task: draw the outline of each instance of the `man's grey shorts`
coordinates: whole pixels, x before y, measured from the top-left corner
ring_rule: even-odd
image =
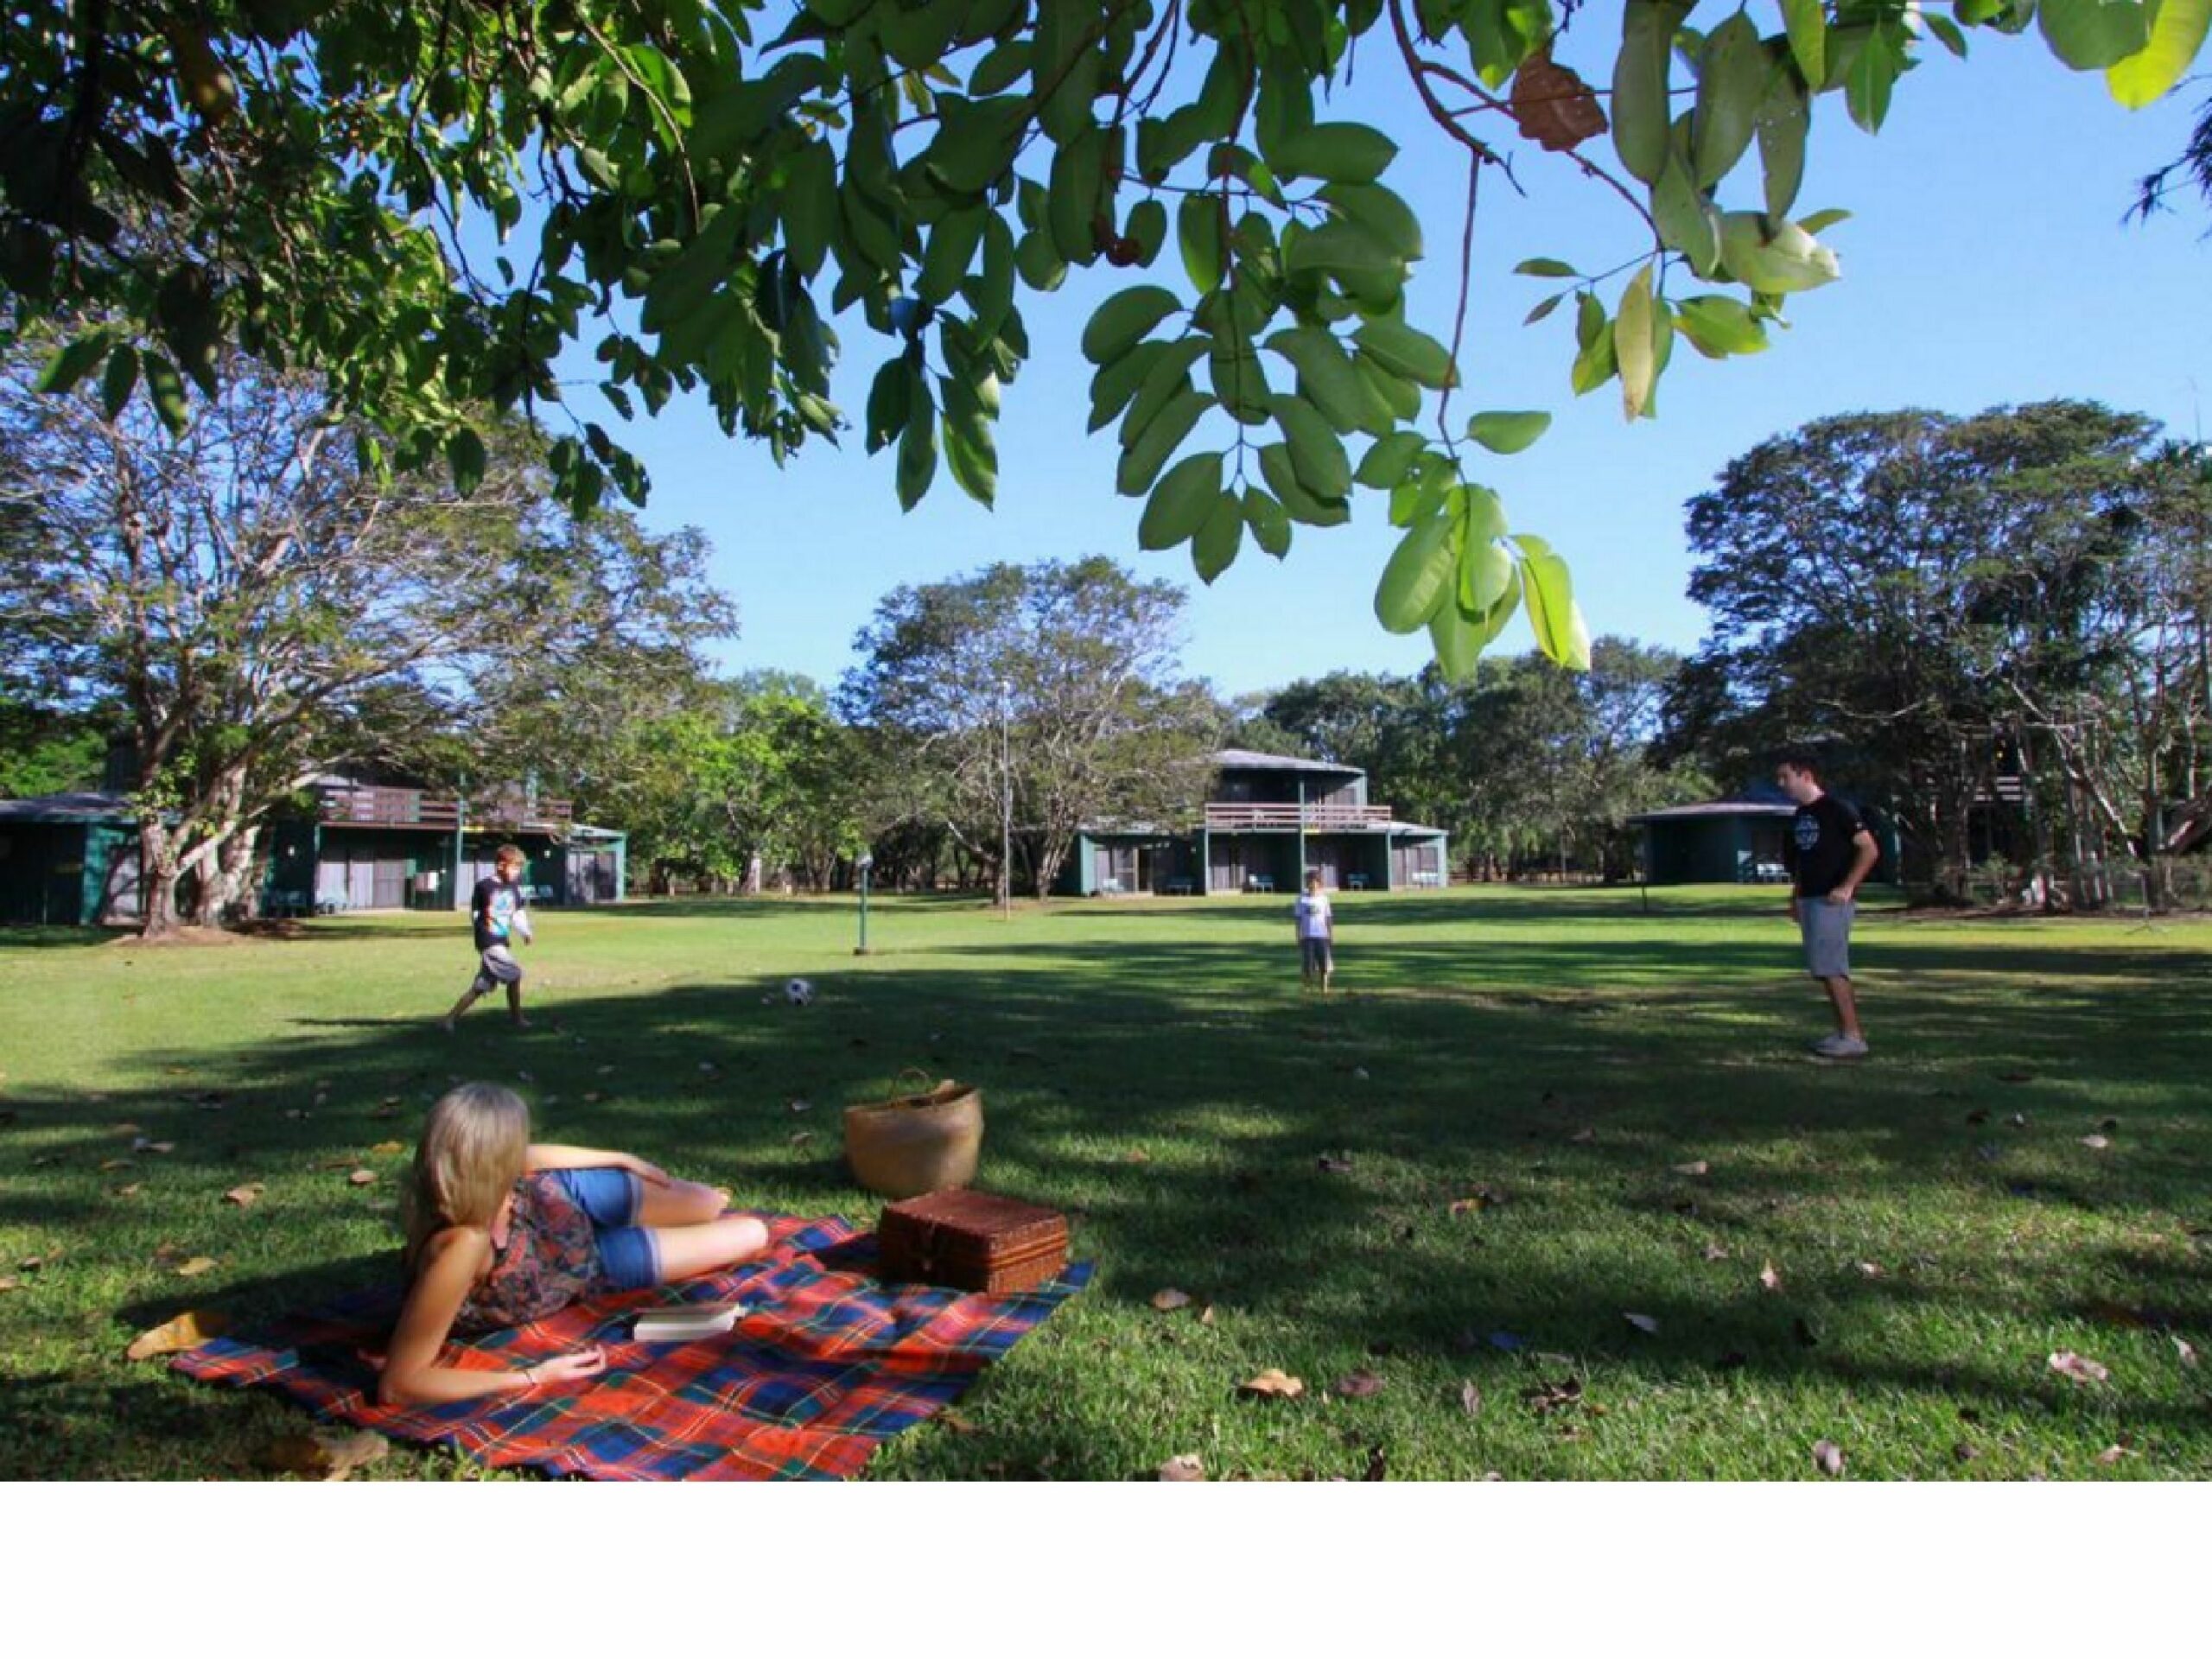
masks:
[[[1815,979],[1849,979],[1848,940],[1856,903],[1833,904],[1825,897],[1799,900],[1800,923],[1808,972]]]

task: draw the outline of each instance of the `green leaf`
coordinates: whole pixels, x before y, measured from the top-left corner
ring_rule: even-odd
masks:
[[[1290,363],[1297,372],[1300,391],[1338,431],[1361,429],[1369,424],[1370,406],[1366,388],[1353,362],[1328,330],[1317,327],[1279,330],[1266,340],[1264,346]]]
[[[1763,213],[1728,213],[1722,216],[1723,260],[1732,277],[1761,293],[1802,292],[1837,279],[1840,271],[1836,256],[1797,224],[1768,220]]]
[[[159,419],[173,435],[181,435],[189,426],[189,409],[185,396],[181,377],[174,365],[164,356],[149,351],[141,354],[141,371]]]
[[[1294,275],[1312,272],[1338,278],[1378,277],[1402,283],[1404,275],[1404,261],[1370,231],[1349,219],[1337,218],[1309,228],[1302,227],[1294,238],[1287,238],[1284,268]]]
[[[1167,471],[1154,487],[1139,522],[1138,542],[1141,550],[1160,550],[1195,536],[1220,499],[1224,456],[1221,452],[1205,452],[1185,458]]]
[[[1097,254],[1096,221],[1099,213],[1103,188],[1102,165],[1105,156],[1106,132],[1095,125],[1088,125],[1055,153],[1050,169],[1046,225],[1057,251],[1071,264],[1089,265]]]
[[[1368,449],[1355,474],[1356,480],[1364,487],[1376,490],[1392,490],[1402,482],[1414,461],[1425,448],[1425,440],[1417,433],[1393,432],[1378,438]]]
[[[1579,278],[1581,274],[1575,267],[1558,259],[1546,257],[1523,260],[1514,268],[1516,274],[1549,278]]]
[[[1564,561],[1559,558],[1541,537],[1520,534],[1510,538],[1521,552],[1522,593],[1540,649],[1553,661],[1573,671],[1587,671],[1591,660],[1590,637],[1573,595],[1571,575]]]
[[[1679,148],[1673,148],[1656,182],[1650,188],[1654,219],[1662,244],[1682,252],[1700,277],[1711,278],[1719,268],[1719,245],[1718,215],[1706,193],[1696,185]]]
[[[102,384],[102,406],[105,418],[111,423],[122,413],[138,382],[139,363],[137,353],[129,345],[116,346],[107,361]]]
[[[471,428],[462,427],[449,434],[445,443],[445,454],[456,493],[464,497],[473,495],[482,481],[487,464],[486,449],[480,435]]]
[[[1869,133],[1878,133],[1887,116],[1896,80],[1907,65],[1886,34],[1878,29],[1869,34],[1850,60],[1845,77],[1846,105],[1854,122]]]
[[[1964,33],[1953,20],[1936,13],[1923,11],[1920,20],[1929,32],[1956,58],[1963,60],[1968,56],[1968,47]]]
[[[1273,557],[1281,558],[1288,552],[1294,536],[1291,519],[1277,499],[1256,488],[1247,487],[1243,499],[1243,516],[1257,544]]]
[[[1822,231],[1834,225],[1847,220],[1852,216],[1848,209],[1831,208],[1818,211],[1805,216],[1797,222],[1802,229],[1808,234],[1816,236]]]
[[[1580,352],[1571,368],[1570,386],[1578,396],[1586,394],[1611,379],[1618,370],[1615,343],[1616,331],[1613,322],[1608,321],[1602,325],[1594,339]]]
[[[1781,0],[1789,44],[1806,86],[1817,88],[1824,85],[1827,27],[1824,0]]]
[[[1523,320],[1523,327],[1531,326],[1543,320],[1552,314],[1567,296],[1563,291],[1550,296],[1531,308]]]
[[[1628,0],[1622,26],[1622,43],[1611,81],[1611,124],[1616,150],[1630,175],[1647,185],[1656,181],[1666,160],[1672,120],[1669,82],[1674,37],[1691,7],[1674,0]]]
[[[1127,441],[1116,472],[1116,491],[1133,498],[1147,493],[1166,462],[1213,402],[1192,389],[1183,389],[1176,392],[1131,442]]]
[[[926,385],[917,375],[912,385],[920,396],[913,401],[899,445],[896,470],[897,495],[903,511],[911,512],[926,493],[934,478],[938,462],[935,410],[930,404]]]
[[[969,495],[988,508],[994,505],[998,465],[989,406],[977,389],[955,374],[943,381],[944,409],[942,425],[945,459],[957,484]]]
[[[835,155],[828,143],[817,140],[796,151],[789,162],[785,186],[777,197],[790,258],[810,278],[820,271],[836,229],[837,206]]]
[[[1757,29],[1746,14],[1738,10],[1707,35],[1701,58],[1691,130],[1694,180],[1700,188],[1711,188],[1726,176],[1751,144],[1774,67]]]
[[[2141,0],[2042,0],[2036,12],[2044,39],[2056,56],[2075,70],[2107,69],[2146,49],[2151,37]]]
[[[1377,620],[1385,629],[1395,633],[1408,633],[1421,628],[1440,607],[1449,604],[1458,562],[1459,520],[1452,513],[1438,511],[1415,522],[1397,543],[1378,583],[1373,605]]]
[[[2107,71],[2107,86],[2113,98],[2128,110],[2142,110],[2160,99],[2177,84],[2200,52],[2212,27],[2212,0],[2160,0],[2150,20],[2147,41],[2142,48],[2113,62]]]
[[[1287,134],[1267,156],[1277,177],[1313,177],[1335,183],[1364,184],[1377,179],[1397,152],[1397,144],[1378,130],[1360,124],[1323,121]]]
[[[1147,427],[1179,393],[1191,391],[1188,372],[1198,359],[1210,351],[1213,343],[1207,336],[1195,334],[1174,342],[1166,343],[1145,376],[1134,401],[1130,404],[1119,436],[1121,445],[1125,450],[1135,445]]]
[[[1625,417],[1632,422],[1644,412],[1652,391],[1656,371],[1652,265],[1641,268],[1624,290],[1615,318],[1614,343]]]
[[[1210,584],[1232,565],[1240,546],[1245,519],[1236,493],[1224,490],[1217,496],[1211,508],[1192,541],[1192,566],[1202,581]]]
[[[1456,487],[1456,469],[1447,456],[1431,451],[1421,453],[1391,492],[1389,515],[1390,523],[1401,528],[1408,527],[1438,511],[1451,491]]]
[[[931,226],[915,288],[917,296],[932,306],[942,306],[954,296],[974,260],[988,223],[996,216],[988,207],[976,205],[950,213]]]
[[[1349,505],[1343,500],[1326,500],[1312,494],[1298,479],[1286,444],[1278,443],[1263,446],[1259,452],[1262,475],[1292,519],[1318,527],[1332,527],[1349,521]]]
[[[1673,324],[1702,355],[1715,359],[1765,350],[1769,343],[1763,324],[1745,303],[1727,296],[1700,296],[1684,302],[1675,310]]]
[[[1255,425],[1265,423],[1269,418],[1272,393],[1258,353],[1248,344],[1231,338],[1214,340],[1210,354],[1211,378],[1217,403],[1242,424]]]
[[[1381,365],[1363,353],[1355,356],[1354,362],[1363,378],[1395,422],[1410,422],[1419,417],[1423,402],[1420,386]]]
[[[1545,410],[1519,411],[1492,410],[1478,413],[1468,421],[1465,436],[1493,452],[1503,454],[1520,453],[1538,440],[1551,424],[1552,416]]]
[[[868,454],[878,453],[904,430],[908,420],[915,370],[908,359],[899,357],[884,361],[874,375],[865,409],[865,444]]]
[[[1423,235],[1419,219],[1401,197],[1380,184],[1330,184],[1316,193],[1375,238],[1400,260],[1415,263],[1424,256]]]
[[[1166,318],[1183,309],[1177,296],[1163,288],[1147,284],[1115,294],[1103,302],[1093,314],[1083,334],[1081,349],[1085,358],[1094,364],[1104,364],[1122,356]]]
[[[1392,319],[1376,318],[1365,322],[1353,335],[1360,351],[1388,372],[1433,391],[1454,384],[1455,372],[1447,348],[1430,336]]]
[[[1294,475],[1309,493],[1324,501],[1340,501],[1349,494],[1352,480],[1351,467],[1342,442],[1328,423],[1311,405],[1295,397],[1275,396],[1268,401],[1287,446]]]
[[[1133,206],[1126,222],[1125,234],[1138,245],[1138,264],[1148,267],[1159,253],[1164,244],[1167,229],[1167,219],[1165,207],[1155,198],[1147,198]]]
[[[1792,75],[1785,73],[1776,75],[1758,119],[1757,130],[1767,213],[1777,219],[1786,217],[1795,202],[1802,181],[1810,118],[1810,105],[1805,92]]]
[[[1194,289],[1202,296],[1219,287],[1224,267],[1226,234],[1224,202],[1220,196],[1209,193],[1187,196],[1179,206],[1177,215],[1179,244],[1185,268]]]
[[[1485,618],[1512,588],[1516,573],[1513,559],[1495,537],[1475,535],[1471,531],[1464,537],[1457,564],[1452,607],[1471,620]]]
[[[100,365],[113,345],[114,332],[103,325],[70,341],[51,358],[35,383],[35,391],[42,395],[63,395]]]

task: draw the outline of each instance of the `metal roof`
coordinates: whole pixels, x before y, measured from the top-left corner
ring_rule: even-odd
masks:
[[[1734,799],[1692,804],[1633,815],[1627,821],[1630,823],[1692,820],[1745,816],[1777,817],[1794,816],[1797,809],[1793,804],[1752,799]]]
[[[0,800],[0,819],[19,822],[98,822],[112,820],[136,821],[132,810],[122,798],[92,791]]]
[[[1363,775],[1361,768],[1295,757],[1274,755],[1239,749],[1224,749],[1215,753],[1213,759],[1217,766],[1223,769],[1268,770],[1324,772],[1348,776]]]

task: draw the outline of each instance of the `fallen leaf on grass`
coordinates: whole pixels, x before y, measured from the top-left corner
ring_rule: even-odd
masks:
[[[0,1294],[3,1294],[21,1291],[26,1288],[19,1280],[11,1277],[0,1277]]]
[[[1877,1278],[1884,1276],[1885,1270],[1879,1263],[1870,1261],[1861,1261],[1857,1265],[1858,1270],[1864,1278]]]
[[[349,1185],[359,1187],[374,1184],[378,1179],[377,1172],[370,1168],[361,1167],[352,1170],[346,1178]]]
[[[1323,1154],[1317,1160],[1317,1166],[1322,1173],[1334,1174],[1349,1173],[1352,1168],[1352,1161],[1349,1156],[1338,1157],[1330,1154]]]
[[[1779,1271],[1770,1260],[1763,1267],[1759,1275],[1759,1281],[1764,1290],[1770,1292],[1779,1292],[1783,1287],[1783,1277]]]
[[[1955,1460],[1962,1464],[1977,1459],[1982,1455],[1980,1448],[1968,1441],[1962,1440],[1954,1444],[1951,1453]]]
[[[787,1138],[787,1144],[794,1147],[803,1147],[810,1143],[816,1136],[812,1130],[802,1129],[792,1132]]]
[[[1198,1317],[1198,1321],[1200,1325],[1210,1327],[1216,1324],[1216,1308],[1212,1304],[1207,1304],[1201,1310]]]
[[[1597,1140],[1595,1129],[1586,1128],[1574,1132],[1568,1138],[1570,1142],[1575,1144],[1592,1144]]]
[[[378,1143],[371,1148],[371,1155],[392,1155],[403,1153],[408,1149],[404,1142],[395,1141],[387,1141]]]
[[[812,1103],[806,1098],[795,1096],[788,1099],[786,1103],[789,1110],[795,1114],[805,1113],[812,1109]]]
[[[2132,1448],[2132,1437],[2123,1436],[2120,1441],[2108,1446],[2096,1456],[2095,1461],[2102,1466],[2111,1466],[2134,1454]]]
[[[1351,1075],[1357,1080],[1364,1081],[1370,1079],[1370,1075],[1367,1069],[1363,1066],[1354,1066]]]
[[[1305,1386],[1301,1379],[1286,1374],[1279,1369],[1268,1368],[1239,1385],[1238,1393],[1245,1397],[1296,1399],[1305,1392]]]
[[[1160,1481],[1176,1483],[1205,1482],[1207,1478],[1201,1459],[1197,1453],[1173,1456],[1160,1465],[1155,1473]]]
[[[2110,1142],[2107,1137],[2100,1134],[2093,1134],[2081,1138],[2080,1144],[2092,1150],[2102,1150],[2109,1147]]]
[[[2170,1338],[2175,1347],[2179,1362],[2185,1367],[2196,1367],[2198,1363],[2198,1355],[2192,1344],[2179,1336],[2173,1336]]]
[[[1331,1386],[1330,1391],[1339,1398],[1352,1399],[1370,1398],[1382,1391],[1385,1385],[1383,1377],[1364,1369],[1353,1371],[1336,1380]]]
[[[2108,1368],[2099,1363],[2067,1350],[2050,1354],[2048,1362],[2049,1368],[2079,1382],[2103,1382],[2109,1378]]]
[[[1188,1306],[1194,1300],[1186,1293],[1175,1287],[1165,1287],[1153,1294],[1149,1304],[1156,1310],[1162,1312],[1173,1312]]]
[[[2008,1118],[2007,1122],[2012,1127],[2024,1129],[2029,1126],[2029,1121],[2025,1114],[2016,1112]]]
[[[1471,1380],[1464,1381],[1459,1394],[1459,1404],[1464,1414],[1470,1418],[1480,1415],[1484,1404],[1484,1397],[1478,1385]]]
[[[223,1195],[222,1202],[237,1207],[245,1208],[252,1205],[266,1190],[264,1182],[251,1182],[231,1189]]]
[[[1659,1322],[1652,1316],[1637,1313],[1624,1313],[1622,1317],[1634,1328],[1643,1334],[1656,1336],[1659,1333]]]
[[[1840,1447],[1832,1441],[1824,1439],[1816,1442],[1811,1452],[1815,1465],[1822,1473],[1831,1477],[1840,1477],[1843,1471],[1845,1459]]]
[[[1731,1259],[1732,1252],[1726,1247],[1715,1242],[1709,1242],[1703,1247],[1702,1256],[1707,1262],[1718,1262]]]
[[[107,1173],[135,1167],[135,1160],[126,1157],[118,1157],[102,1160],[97,1166],[99,1173]]]
[[[133,1140],[131,1148],[133,1153],[149,1153],[163,1155],[174,1153],[176,1142],[163,1141],[153,1141],[140,1135]]]
[[[1672,1166],[1673,1173],[1688,1177],[1702,1177],[1710,1173],[1710,1165],[1707,1160],[1699,1160]]]
[[[209,1256],[199,1255],[189,1258],[178,1265],[175,1270],[179,1276],[194,1277],[199,1276],[214,1268],[218,1265],[217,1259]]]
[[[136,1196],[143,1191],[143,1182],[134,1182],[110,1189],[111,1196],[121,1198],[128,1198]]]
[[[947,1408],[938,1413],[936,1420],[944,1429],[957,1434],[970,1434],[979,1432],[978,1426],[955,1409]]]
[[[582,1097],[587,1103],[599,1103],[604,1100],[605,1096],[602,1092],[595,1090],[584,1092]]]
[[[16,1264],[19,1272],[34,1272],[51,1264],[61,1257],[63,1251],[57,1248],[39,1255],[34,1255],[19,1259]]]
[[[349,1433],[326,1430],[283,1436],[263,1447],[255,1459],[259,1467],[273,1471],[318,1477],[326,1480],[343,1480],[354,1470],[381,1459],[389,1449],[389,1441],[373,1430],[362,1429]]]
[[[232,1323],[227,1314],[213,1310],[190,1310],[140,1334],[126,1349],[124,1357],[131,1362],[191,1350],[223,1333]]]
[[[1544,1383],[1523,1392],[1522,1397],[1536,1416],[1542,1417],[1571,1410],[1582,1403],[1583,1385],[1580,1377],[1569,1376],[1556,1382]]]

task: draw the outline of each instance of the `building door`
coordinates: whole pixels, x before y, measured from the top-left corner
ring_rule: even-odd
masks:
[[[1245,874],[1243,847],[1240,837],[1215,837],[1211,842],[1208,887],[1212,892],[1236,892],[1243,888]]]
[[[378,857],[373,864],[372,889],[374,906],[380,909],[397,909],[405,907],[408,874],[408,861],[403,858]]]

